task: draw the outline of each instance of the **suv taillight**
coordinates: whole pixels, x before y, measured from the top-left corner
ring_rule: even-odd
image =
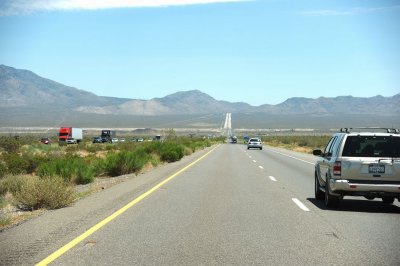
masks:
[[[336,176],[340,176],[341,174],[341,163],[340,161],[336,161],[333,166],[333,174]]]

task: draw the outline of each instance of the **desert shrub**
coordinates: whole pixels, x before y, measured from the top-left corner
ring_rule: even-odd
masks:
[[[30,174],[34,172],[40,164],[41,164],[49,159],[42,155],[37,155],[29,153],[23,153],[22,155],[15,153],[5,153],[1,155],[2,162],[0,168],[0,172],[12,174],[16,175],[19,174]],[[1,173],[0,176],[1,178]]]
[[[74,153],[78,151],[79,149],[79,144],[70,144],[66,145],[65,151],[68,153]]]
[[[203,149],[206,147],[212,146],[211,145],[210,141],[206,140],[197,140],[192,142],[188,145],[191,149],[193,153],[194,152],[198,150]]]
[[[21,142],[19,137],[9,137],[1,136],[0,139],[0,148],[1,148],[5,151],[10,153],[14,153],[18,152],[20,147],[21,147]]]
[[[0,160],[0,180],[4,177],[5,177],[7,169],[6,165],[5,164],[5,163]]]
[[[115,146],[117,146],[119,150],[124,151],[131,151],[136,149],[138,145],[137,143],[133,142],[125,141],[127,142],[120,142]]]
[[[6,214],[0,213],[0,227],[3,227],[9,225],[12,221],[12,219],[10,215]]]
[[[61,178],[57,177],[47,177],[41,178],[33,176],[24,179],[24,182],[20,190],[16,192],[15,197],[19,204],[25,208],[32,209],[37,209],[41,208],[54,209],[61,208],[69,205],[73,202],[75,198],[75,194],[72,186]]]
[[[97,144],[87,144],[86,147],[86,151],[91,153],[95,153],[97,152],[106,150],[106,148],[107,144],[95,143]]]
[[[94,178],[94,171],[90,164],[86,163],[84,159],[80,157],[71,155],[65,157],[55,158],[46,163],[39,166],[37,170],[37,174],[42,177],[49,177],[60,176],[65,181],[70,182],[74,182],[78,184],[84,184],[88,183],[93,182]]]
[[[107,152],[108,151],[112,151],[117,150],[117,145],[111,144],[107,144],[106,147]]]
[[[161,146],[159,151],[160,159],[163,161],[170,162],[174,162],[180,160],[184,155],[184,146],[182,145],[169,142],[163,142]]]
[[[161,147],[163,143],[161,142],[156,141],[154,142],[146,143],[144,146],[145,151],[149,154],[154,154],[152,153],[158,154],[160,153]]]
[[[5,163],[7,168],[6,172],[12,174],[22,174],[26,173],[26,169],[29,168],[29,163],[20,155],[16,153],[6,153],[2,154],[2,159]]]
[[[150,155],[146,152],[144,148],[139,148],[133,151],[124,151],[117,153],[112,153],[107,156],[104,163],[105,172],[110,176],[117,176],[132,173],[136,173],[140,171],[143,167],[150,159]]]
[[[193,148],[192,148],[188,146],[184,146],[184,155],[186,156],[190,155],[194,152]]]
[[[25,183],[27,176],[25,175],[7,175],[7,176],[0,180],[0,195],[4,195],[8,192],[14,195],[19,191],[20,191],[23,186],[24,182]]]

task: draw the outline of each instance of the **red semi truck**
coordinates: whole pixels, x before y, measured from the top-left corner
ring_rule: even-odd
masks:
[[[83,131],[81,128],[65,127],[61,127],[59,133],[59,142],[69,143],[73,138],[74,140],[75,143],[79,143],[83,138]]]

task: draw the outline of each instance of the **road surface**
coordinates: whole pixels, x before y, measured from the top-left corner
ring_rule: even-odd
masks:
[[[362,198],[346,198],[337,210],[326,209],[322,202],[315,201],[313,193],[313,164],[315,160],[313,156],[265,146],[263,150],[248,150],[242,144],[223,144],[184,158],[182,161],[161,167],[82,200],[71,207],[47,213],[10,230],[0,233],[0,265],[31,265],[39,262],[56,252],[47,262],[55,265],[284,265],[400,265],[400,205],[397,201],[392,205],[385,205],[379,200],[368,201]],[[168,182],[157,187],[119,214],[112,216],[116,212],[167,178]],[[88,235],[81,235],[94,226],[96,230]]]

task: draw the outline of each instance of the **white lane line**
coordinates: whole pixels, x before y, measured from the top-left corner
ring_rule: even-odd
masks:
[[[269,179],[275,182],[278,181],[274,178],[276,177],[270,176],[269,175]]]
[[[264,169],[263,166],[259,166],[260,169]]]
[[[254,163],[256,163],[256,160],[253,160]]]
[[[276,153],[280,154],[281,155],[294,159],[301,161],[308,164],[314,165],[314,163],[313,162],[309,162],[298,158],[293,156],[292,156],[279,152],[269,149],[268,150],[273,152]]]
[[[292,200],[298,207],[304,211],[310,211],[301,201],[296,198],[292,198]]]

